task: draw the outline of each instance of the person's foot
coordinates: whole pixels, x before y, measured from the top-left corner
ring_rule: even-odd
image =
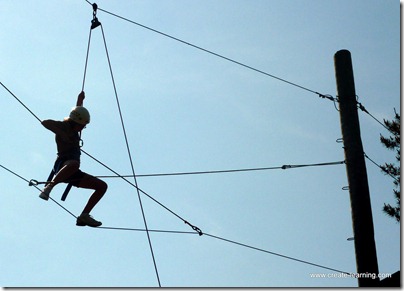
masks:
[[[47,201],[49,198],[50,193],[53,187],[51,186],[46,186],[42,191],[39,196],[42,199]]]
[[[96,220],[91,216],[87,213],[82,213],[77,219],[76,225],[79,226],[87,226],[85,225],[92,227],[97,227],[102,225],[102,223],[101,222]]]

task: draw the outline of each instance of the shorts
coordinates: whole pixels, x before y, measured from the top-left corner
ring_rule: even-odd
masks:
[[[79,169],[79,170],[72,175],[68,178],[61,182],[71,184],[76,187],[79,187],[80,182],[84,179],[91,177],[93,177],[92,176],[84,172]],[[57,159],[55,162],[53,170],[55,173],[55,174],[59,172],[60,169],[65,162],[69,160],[70,159],[58,158]]]
[[[91,176],[90,175],[80,170],[78,170],[78,171],[68,178],[65,180],[61,182],[65,183],[69,183],[76,187],[79,187],[79,185],[82,180],[87,178]]]

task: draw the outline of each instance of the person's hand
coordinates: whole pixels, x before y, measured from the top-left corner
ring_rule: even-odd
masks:
[[[82,106],[83,104],[84,98],[85,100],[85,94],[83,90],[78,96],[77,102],[76,106]]]

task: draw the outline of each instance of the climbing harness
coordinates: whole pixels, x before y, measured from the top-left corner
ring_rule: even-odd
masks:
[[[54,175],[56,175],[62,167],[64,161],[61,159],[59,157],[56,161],[54,166],[51,171],[45,184],[45,186],[53,179]],[[65,201],[66,198],[73,185],[71,184],[73,183],[68,183],[62,195],[61,200],[64,201]]]
[[[40,182],[34,179],[32,179],[30,180],[28,185],[31,186],[36,186],[41,184],[45,184],[45,187],[51,182],[55,174],[57,174],[63,165],[63,164],[65,160],[58,158],[55,162],[55,163],[48,177],[48,179],[44,182]],[[69,182],[66,187],[61,197],[61,201],[65,201],[66,198],[73,185],[71,182]]]

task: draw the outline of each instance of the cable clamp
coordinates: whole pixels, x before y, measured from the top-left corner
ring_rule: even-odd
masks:
[[[30,180],[28,185],[31,186],[36,186],[40,183],[36,180],[32,179]]]
[[[28,185],[31,186],[37,186],[43,184],[47,184],[50,182],[46,181],[47,182],[41,182],[34,179],[32,179],[30,180]]]
[[[189,227],[190,225],[192,229],[197,232],[200,237],[201,235],[202,237],[203,233],[200,228],[197,227],[184,220],[184,223],[189,225]]]
[[[101,25],[101,24],[96,16],[97,11],[98,7],[96,3],[94,3],[92,4],[93,10],[93,20],[91,22],[91,29],[93,29]]]
[[[290,165],[284,165],[281,167],[283,170],[292,168],[292,166]]]
[[[324,99],[324,98],[328,99],[332,101],[337,101],[337,99],[328,94],[325,95],[317,92],[317,93],[319,96],[320,97]]]
[[[358,108],[366,113],[368,113],[369,115],[369,113],[366,109],[361,103],[357,101]]]

